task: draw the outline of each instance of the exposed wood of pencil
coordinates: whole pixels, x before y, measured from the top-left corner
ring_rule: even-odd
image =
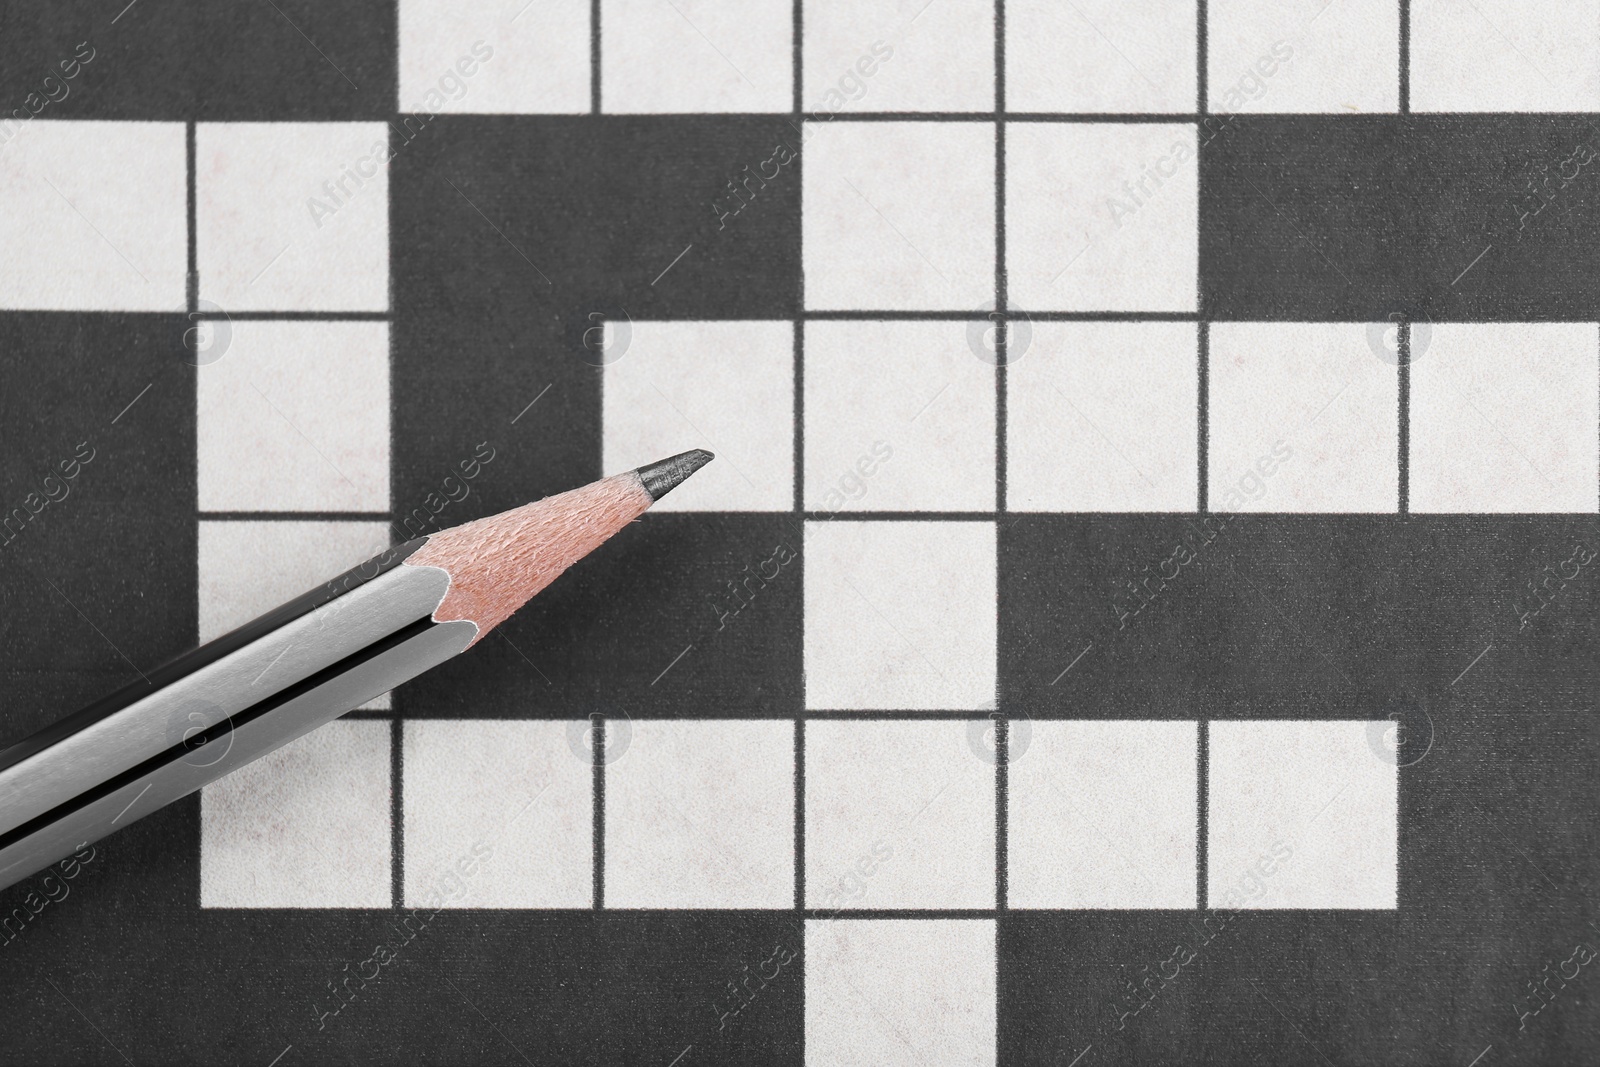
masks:
[[[692,452],[468,523],[431,535],[425,544],[405,560],[403,566],[435,566],[450,574],[450,588],[432,616],[435,622],[467,620],[479,627],[473,645],[570,567],[648,509],[652,503],[712,458],[708,452]]]
[[[474,644],[571,566],[649,508],[653,502],[636,473],[630,472],[437,533],[405,561],[405,565],[438,567],[450,574],[450,587],[432,617],[438,622],[466,619],[479,626]]]

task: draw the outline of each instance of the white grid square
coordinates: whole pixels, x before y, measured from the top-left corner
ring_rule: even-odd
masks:
[[[653,511],[790,511],[794,503],[794,327],[791,321],[639,322],[606,325],[602,401],[602,467],[611,474],[696,448],[710,449],[718,459],[655,505]]]
[[[590,0],[399,0],[398,108],[412,114],[464,113],[527,114],[589,112],[591,103]]]
[[[873,908],[987,908],[995,905],[995,771],[991,751],[972,743],[969,721],[812,721],[806,725],[806,898],[808,907],[828,909]]]
[[[1192,124],[1016,123],[1007,128],[1006,211],[1009,293],[1015,305],[1024,310],[1193,312],[1196,308],[1198,287],[1198,181],[1196,131]]]
[[[1009,510],[1081,512],[1193,511],[1198,505],[1198,336],[1195,324],[1176,322],[1033,322],[1029,347],[1014,346],[1007,372],[1007,498]]]
[[[1196,905],[1198,817],[1197,728],[1194,722],[1118,721],[1012,721],[1008,765],[1008,904],[1014,908],[1192,908]]]
[[[1382,324],[1340,323],[1216,323],[1210,327],[1208,476],[1213,510],[1277,512],[1394,512],[1398,506],[1398,366],[1379,356],[1369,340]]]
[[[1600,336],[1594,323],[1481,323],[1433,325],[1426,351],[1418,353],[1418,333],[1413,330],[1410,414],[1410,507],[1415,512],[1595,512],[1600,506],[1600,456],[1597,435],[1600,418]]]
[[[805,326],[805,507],[815,511],[993,510],[995,499],[995,375],[992,353],[987,363],[975,354],[973,333],[982,323],[927,321],[812,321]]]
[[[1207,6],[1209,110],[1222,114],[1241,112],[1309,113],[1396,112],[1399,92],[1399,5],[1392,0],[1214,0]],[[1416,10],[1425,4],[1412,5],[1414,21]]]
[[[1357,721],[1218,721],[1210,724],[1208,775],[1208,904],[1213,909],[1304,908],[1392,909],[1397,906],[1398,771],[1392,749],[1383,746],[1383,733],[1392,723]]]
[[[805,925],[805,1063],[817,1067],[986,1067],[997,1062],[996,923],[991,920],[808,920]]]
[[[804,583],[804,651],[806,702],[809,709],[974,709],[990,705],[995,698],[997,565],[995,525],[988,521],[922,522],[832,520],[806,523]]]
[[[0,120],[0,250],[0,310],[181,311],[186,307],[187,243],[187,205],[185,127],[178,123],[31,120],[18,129],[8,115]]]
[[[391,899],[390,728],[388,722],[339,720],[325,725],[201,789],[200,902],[207,908],[389,908]]]
[[[602,0],[601,108],[608,113],[745,112],[789,113],[792,108],[792,50],[794,13],[791,4],[742,0]]]
[[[810,111],[934,112],[989,111],[994,109],[994,36],[995,16],[993,0],[941,0],[933,5],[924,0],[807,0],[804,10],[803,101]]]
[[[1600,43],[1593,0],[1427,0],[1411,5],[1411,106],[1415,111],[1474,112],[1546,112],[1593,111],[1600,106]]]
[[[263,521],[201,520],[198,527],[198,609],[199,641],[207,642],[306,592],[383,551],[391,544],[388,528],[383,522],[268,520]]]
[[[615,908],[793,908],[794,899],[794,725],[789,721],[685,720],[606,721],[605,838],[605,904]]]
[[[807,122],[802,173],[802,249],[807,307],[831,310],[965,310],[993,306],[995,294],[995,128],[993,122]]]
[[[223,358],[197,368],[197,469],[199,507],[203,511],[388,511],[389,503],[390,448],[389,325],[383,322],[237,321],[223,325],[231,333]]]
[[[1194,113],[1197,96],[1197,44],[1195,0],[1143,0],[1137,4],[1119,0],[1008,0],[1005,12],[1006,54],[1006,102],[1008,111],[1072,113],[1115,112],[1161,112]]]
[[[198,525],[197,577],[199,642],[204,643],[227,633],[374,556],[391,545],[388,526],[380,522],[277,521],[202,521]],[[387,709],[391,704],[387,692],[361,706],[367,709]]]
[[[386,123],[291,122],[277,123],[199,123],[196,134],[196,238],[201,297],[228,311],[386,311],[389,306],[388,161],[391,157]]]
[[[412,720],[403,723],[404,890],[407,907],[589,908],[593,892],[593,768],[588,747],[570,743],[572,723],[561,721],[472,721]]]

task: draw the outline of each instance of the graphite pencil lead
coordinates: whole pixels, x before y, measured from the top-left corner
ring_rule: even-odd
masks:
[[[478,627],[475,644],[561,574],[647,510],[659,498],[712,458],[710,453],[697,450],[433,534],[401,566],[442,568],[449,576],[449,589],[431,616],[436,623],[467,619]]]
[[[699,448],[638,468],[636,472],[653,501],[657,501],[714,458],[711,452]]]

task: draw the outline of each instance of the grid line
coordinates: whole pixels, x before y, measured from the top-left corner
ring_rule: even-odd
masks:
[[[1209,366],[1210,360],[1209,323],[1203,320],[1197,324],[1197,494],[1196,514],[1209,514],[1209,449],[1210,445],[1209,422]]]
[[[187,259],[186,302],[191,323],[199,310],[199,278],[197,260],[197,171],[196,121],[186,122],[185,136],[186,142],[186,193]]]
[[[994,334],[995,380],[996,462],[995,515],[1005,514],[1007,504],[1007,369],[1010,347],[1006,212],[1007,151],[1006,130],[1006,29],[1004,0],[995,0],[995,184],[996,205],[995,278],[996,330]],[[995,770],[995,901],[997,913],[1006,910],[1008,902],[1008,791],[1009,727],[1002,683],[1003,673],[998,639],[996,645],[994,714],[993,719]],[[998,950],[996,954],[996,1015],[1000,1015],[1004,984],[999,973],[1000,961]],[[1002,610],[997,586],[996,631]],[[998,554],[998,529],[995,548]]]
[[[606,756],[606,720],[603,714],[595,713],[590,715],[589,735],[592,758],[592,864],[592,909],[598,911],[604,909],[605,839],[605,778]]]
[[[602,42],[601,38],[602,24],[602,0],[591,0],[590,53],[590,115],[599,116],[602,109]]]
[[[397,714],[384,715],[389,724],[391,793],[391,819],[390,836],[391,858],[391,909],[400,910],[405,906],[404,857],[404,784],[403,735],[402,720]]]
[[[805,373],[805,273],[803,255],[803,229],[798,226],[795,233],[797,262],[801,265],[796,274],[796,317],[793,323],[794,349],[793,402],[794,406],[793,467],[793,524],[799,535],[800,548],[795,561],[800,570],[799,579],[803,586],[806,566],[805,537]],[[802,649],[802,663],[799,706],[794,717],[794,905],[797,913],[804,915],[806,904],[806,800],[805,722],[806,684]],[[802,150],[795,156],[796,180],[799,184],[802,216],[804,209],[803,95],[804,89],[804,0],[794,0],[792,28],[792,115],[789,123],[802,133]],[[802,1017],[804,1010],[804,981],[799,983]],[[802,594],[800,610],[802,635],[804,624],[804,598]]]
[[[1209,815],[1209,761],[1210,755],[1209,732],[1209,719],[1203,716],[1197,722],[1197,765],[1196,888],[1196,911],[1208,911]]]
[[[1398,405],[1397,450],[1397,514],[1404,516],[1409,514],[1410,450],[1410,386],[1411,325],[1409,319],[1403,317],[1397,325],[1397,393]]]
[[[1410,114],[1410,0],[1399,0],[1398,68],[1398,114]]]

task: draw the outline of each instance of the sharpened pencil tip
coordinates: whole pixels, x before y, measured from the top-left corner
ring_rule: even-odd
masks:
[[[641,467],[636,471],[644,487],[653,501],[657,501],[714,458],[713,454],[706,450],[696,449]]]

